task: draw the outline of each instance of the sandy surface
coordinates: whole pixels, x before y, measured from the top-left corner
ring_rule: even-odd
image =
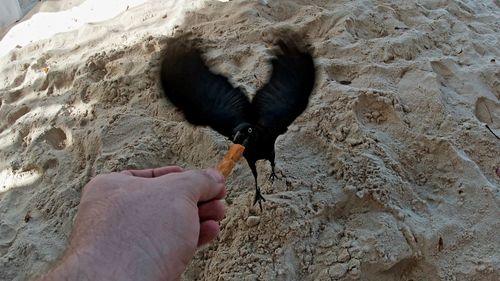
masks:
[[[0,280],[24,280],[43,273],[63,251],[84,184],[95,174],[127,168],[141,168],[177,163],[188,168],[214,167],[230,143],[210,129],[192,127],[160,96],[157,79],[158,55],[168,36],[180,30],[198,33],[207,48],[207,63],[252,93],[264,83],[269,71],[266,44],[274,27],[290,26],[310,37],[320,74],[309,108],[276,143],[278,179],[272,186],[267,180],[269,163],[260,163],[261,184],[267,200],[263,214],[253,206],[253,176],[243,161],[228,179],[227,213],[218,242],[200,251],[183,277],[190,280],[500,280],[500,191],[500,177],[495,171],[500,165],[500,141],[485,127],[485,123],[500,136],[500,3],[496,0],[472,1],[390,1],[374,0],[332,1],[269,1],[268,7],[260,1],[197,1],[135,1],[109,18],[92,19],[61,34],[24,39],[26,25],[44,15],[47,20],[52,14],[39,13],[10,30],[0,44],[5,51],[0,58]],[[46,0],[44,5],[56,5],[47,11],[72,8]],[[77,22],[86,18],[74,16]]]

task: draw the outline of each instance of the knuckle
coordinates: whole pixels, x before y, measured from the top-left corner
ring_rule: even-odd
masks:
[[[208,180],[211,178],[209,174],[204,170],[190,170],[185,173],[186,178],[189,179],[193,180],[195,182],[200,182]]]

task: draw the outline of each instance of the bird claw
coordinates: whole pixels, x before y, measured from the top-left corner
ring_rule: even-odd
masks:
[[[261,190],[256,190],[254,201],[253,205],[255,205],[258,201],[261,212],[263,211],[262,205],[262,201],[266,201],[264,197],[262,195],[260,191]]]
[[[271,182],[272,183],[274,183],[274,180],[278,178],[275,172],[274,171],[270,174],[269,179]]]

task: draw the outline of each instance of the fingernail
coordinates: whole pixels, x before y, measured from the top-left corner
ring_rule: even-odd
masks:
[[[222,183],[224,181],[224,177],[223,176],[219,171],[212,169],[208,169],[207,172],[216,182]]]

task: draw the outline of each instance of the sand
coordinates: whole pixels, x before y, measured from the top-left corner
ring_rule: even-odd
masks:
[[[0,280],[27,280],[46,271],[63,251],[84,184],[95,174],[130,168],[142,168],[173,164],[189,168],[214,167],[230,145],[226,139],[208,128],[195,128],[186,123],[176,109],[162,98],[158,85],[158,55],[168,38],[176,32],[195,32],[206,47],[208,64],[251,94],[265,82],[269,73],[267,44],[276,28],[289,27],[306,34],[313,48],[320,75],[308,108],[276,143],[278,178],[272,185],[267,179],[270,169],[268,162],[259,163],[260,183],[267,200],[263,212],[253,206],[253,178],[246,162],[240,162],[227,181],[229,192],[226,200],[227,212],[218,241],[199,251],[182,279],[191,280],[500,280],[500,194],[499,190],[500,142],[486,127],[500,136],[500,3],[496,0],[472,1],[430,0],[417,2],[372,0],[334,1],[130,1],[127,5],[114,2],[115,11],[97,18],[69,13],[93,1],[72,1],[74,6],[44,0],[26,20],[10,29],[0,42]],[[62,13],[68,13],[61,21],[80,23],[74,25],[52,24],[52,34],[30,31]]]

